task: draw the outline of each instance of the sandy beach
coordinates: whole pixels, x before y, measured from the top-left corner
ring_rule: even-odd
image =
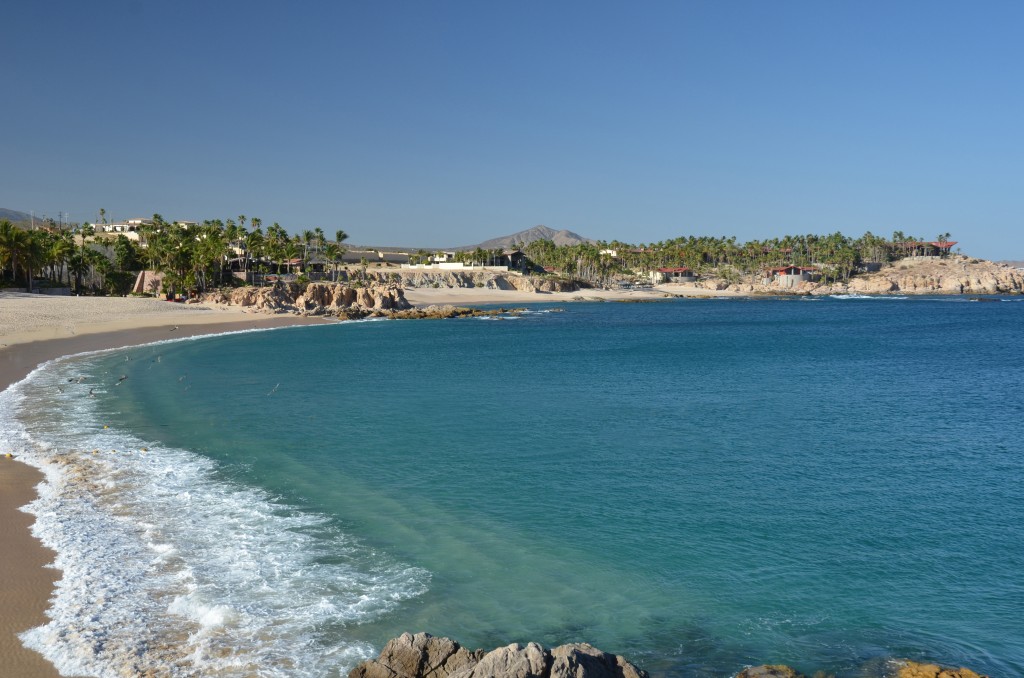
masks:
[[[586,289],[573,292],[533,292],[479,288],[406,288],[405,297],[415,306],[438,305],[446,304],[457,305],[536,303],[555,303],[579,301],[632,301],[655,300],[673,297],[709,298],[714,297],[741,297],[749,294],[727,291],[706,290],[689,285],[669,283],[648,288],[608,290],[602,289]]]
[[[212,309],[140,298],[53,297],[34,294],[0,293],[0,391],[20,380],[40,364],[57,357],[96,350],[142,344],[172,338],[325,322],[329,321],[292,315],[258,315],[235,308]],[[44,478],[37,469],[0,455],[0,664],[4,674],[21,678],[52,678],[60,674],[39,655],[23,647],[16,634],[46,621],[45,610],[59,571],[46,566],[54,561],[54,553],[43,547],[29,532],[34,517],[18,509],[37,497],[35,488]]]

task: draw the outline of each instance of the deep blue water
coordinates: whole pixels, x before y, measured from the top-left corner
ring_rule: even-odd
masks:
[[[225,336],[117,351],[55,367],[33,377],[46,394],[29,429],[49,455],[70,450],[101,489],[56,505],[87,525],[52,529],[58,550],[87,552],[92,539],[108,549],[90,557],[140,565],[111,575],[136,582],[129,597],[115,582],[97,583],[121,599],[123,619],[145,618],[153,634],[191,633],[181,675],[247,675],[257,665],[264,675],[340,675],[400,632],[425,630],[478,648],[534,639],[548,646],[581,640],[630,658],[659,676],[726,676],[748,664],[781,663],[853,677],[869,661],[894,655],[966,666],[998,676],[1024,675],[1024,412],[1023,303],[912,298],[705,300],[536,306],[519,318],[364,322]],[[60,623],[83,624],[91,599],[84,593],[35,641],[79,670],[72,640],[57,641]],[[108,636],[117,616],[95,622],[95,635],[112,646],[133,640]],[[43,427],[48,407],[75,415]],[[88,661],[116,662],[101,650]]]

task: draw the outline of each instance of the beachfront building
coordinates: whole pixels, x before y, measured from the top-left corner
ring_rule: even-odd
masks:
[[[771,269],[769,280],[773,283],[784,288],[792,288],[802,282],[812,281],[816,281],[820,279],[820,271],[815,267],[805,267],[790,265],[782,267]]]
[[[687,267],[663,267],[650,272],[650,276],[652,283],[656,284],[667,283],[691,283],[696,281],[698,275],[693,270]]]

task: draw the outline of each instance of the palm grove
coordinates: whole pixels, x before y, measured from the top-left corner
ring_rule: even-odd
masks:
[[[48,284],[69,286],[79,293],[125,294],[129,292],[137,272],[144,269],[162,272],[167,290],[201,292],[233,282],[232,265],[244,272],[287,272],[304,269],[313,257],[327,264],[336,272],[345,251],[342,244],[349,236],[339,229],[331,242],[321,228],[307,230],[300,234],[290,235],[276,222],[264,231],[260,218],[247,219],[243,214],[236,219],[203,221],[200,225],[165,221],[159,213],[139,226],[137,242],[121,233],[113,237],[98,235],[96,227],[87,223],[63,230],[52,226],[36,230],[21,229],[7,221],[0,222],[0,282],[23,283],[30,289],[40,277]]]
[[[56,285],[72,287],[79,293],[126,294],[138,270],[145,269],[163,272],[168,290],[201,292],[227,284],[239,284],[231,272],[254,273],[307,271],[309,262],[316,261],[336,280],[348,235],[340,229],[330,241],[320,227],[291,235],[276,222],[264,230],[261,219],[239,215],[237,219],[209,220],[197,225],[166,221],[158,213],[140,226],[138,243],[122,235],[98,238],[95,227],[87,223],[67,229],[23,230],[6,221],[0,223],[0,284],[22,281],[30,288],[37,277]],[[919,238],[896,230],[889,239],[868,232],[856,239],[838,232],[828,235],[790,235],[780,238],[740,242],[734,237],[688,236],[638,246],[615,240],[559,246],[546,239],[520,246],[528,259],[527,269],[552,271],[593,285],[663,267],[685,266],[700,274],[709,274],[736,281],[755,278],[767,269],[789,265],[818,267],[828,280],[845,280],[867,264],[889,262],[910,254],[919,243]],[[497,253],[478,249],[458,253],[457,260],[482,264],[495,261]],[[938,243],[949,243],[949,232],[937,235]],[[422,250],[414,259],[426,259]]]

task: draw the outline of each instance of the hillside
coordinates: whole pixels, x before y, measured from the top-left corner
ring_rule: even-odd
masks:
[[[0,220],[8,220],[13,223],[28,222],[31,220],[31,214],[4,208],[0,208]]]
[[[470,250],[478,248],[485,249],[512,248],[521,243],[528,244],[537,240],[552,240],[556,246],[564,246],[590,242],[594,241],[567,230],[555,230],[543,225],[539,225],[532,228],[509,235],[488,240],[477,245],[459,247],[460,250]]]

